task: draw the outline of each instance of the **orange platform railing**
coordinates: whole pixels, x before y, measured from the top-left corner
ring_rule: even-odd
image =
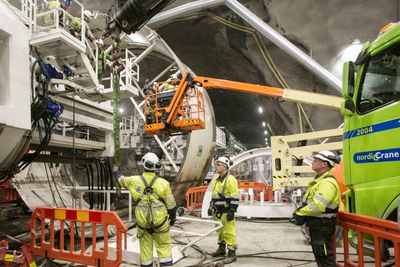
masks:
[[[127,228],[115,212],[106,211],[84,210],[61,208],[40,208],[36,208],[31,218],[31,248],[35,255],[52,259],[58,259],[70,262],[94,266],[119,266],[122,261],[122,237],[124,233],[124,244],[126,250],[127,241],[126,236]],[[110,257],[109,252],[109,226],[114,226],[116,235],[116,247],[115,254]],[[91,229],[91,250],[86,253],[85,232],[86,225]],[[104,244],[102,248],[97,248],[96,243],[98,237],[102,237]],[[37,226],[40,226],[40,235],[37,235]],[[103,230],[98,233],[99,228]],[[57,237],[59,242],[55,243]],[[77,248],[74,246],[78,243]],[[48,226],[48,231],[45,230]]]

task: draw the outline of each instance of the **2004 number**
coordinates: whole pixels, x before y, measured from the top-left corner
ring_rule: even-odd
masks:
[[[369,134],[367,133],[372,133],[373,131],[373,130],[372,126],[367,127],[358,129],[357,130],[357,136],[362,135]]]

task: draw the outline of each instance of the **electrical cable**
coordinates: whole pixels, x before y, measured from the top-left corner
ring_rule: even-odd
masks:
[[[160,27],[175,21],[186,20],[196,18],[200,16],[208,16],[217,21],[228,27],[235,29],[239,31],[248,33],[254,38],[265,62],[280,85],[285,89],[290,88],[280,72],[262,40],[262,38],[257,30],[227,20],[221,17],[216,15],[209,12],[198,12],[184,18],[179,18],[172,20],[160,25]],[[308,119],[301,104],[297,103],[296,105],[300,108],[305,118],[307,123],[313,131],[314,128],[311,123]]]
[[[86,174],[88,187],[89,193],[88,191],[89,197],[89,209],[93,209],[93,202],[91,190],[91,178],[89,172],[88,164],[85,164],[84,167],[86,171]]]
[[[206,252],[197,245],[192,244],[194,245],[190,246],[197,251],[201,253],[201,258],[199,262],[193,265],[190,265],[186,267],[197,266],[201,266],[202,264],[207,258]],[[188,241],[188,243],[186,243],[182,241],[175,239],[178,237],[174,237],[173,240],[179,244],[184,245],[185,245],[191,242],[189,236],[181,225],[183,223],[181,223],[173,225],[176,226],[174,227],[181,229],[185,235]]]
[[[36,65],[41,63],[40,59],[34,62],[32,66],[31,81],[32,98],[31,109],[31,134],[37,129],[39,134],[39,144],[33,153],[27,153],[23,155],[18,165],[18,169],[21,170],[25,169],[48,145],[50,141],[52,128],[55,126],[56,118],[50,118],[49,120],[49,115],[47,111],[47,106],[49,98],[48,85],[48,80],[41,79],[44,71],[40,66],[40,72],[36,73],[35,70]],[[44,130],[44,134],[42,133],[42,129],[41,125],[43,125]],[[37,83],[37,87],[34,86],[34,81],[38,82]]]
[[[311,263],[316,261],[315,260],[307,259],[295,259],[287,257],[281,257],[271,256],[268,254],[290,253],[312,253],[312,251],[265,251],[263,252],[237,255],[237,258],[246,258],[250,257],[259,258],[264,258],[281,260],[290,261],[295,261],[306,262],[306,265],[307,264]],[[204,261],[207,259],[207,254],[209,254],[202,249],[196,245],[194,245],[190,247],[192,247],[196,250],[200,252],[202,255],[202,259],[197,263],[189,266],[193,267],[196,266],[203,266]],[[186,243],[182,241],[175,239],[178,238],[174,236],[173,240],[179,244],[187,244],[191,242],[189,236],[181,225],[177,224],[179,225],[175,225],[175,227],[181,229],[185,235],[188,241],[188,243]],[[219,259],[214,260],[216,261],[210,261],[213,262],[217,262],[221,260]],[[292,265],[289,261],[288,266],[292,266]],[[267,254],[266,257],[262,255]]]
[[[97,190],[101,190],[103,188],[101,187],[102,181],[102,177],[100,175],[99,170],[98,161],[94,161],[96,162],[94,164],[96,169],[97,183]],[[103,195],[100,191],[97,193],[98,197],[98,209],[103,210]]]
[[[52,198],[54,202],[54,204],[58,209],[58,205],[55,197],[54,192],[51,185],[49,177],[46,166],[45,167],[46,175],[49,188],[50,192],[51,192]]]
[[[89,171],[89,176],[91,181],[91,185],[90,189],[93,190],[94,190],[94,175],[93,170],[92,163],[90,163],[86,164],[86,165]],[[90,205],[92,210],[94,208],[94,204],[95,194],[92,192],[90,192],[91,199],[91,203]]]
[[[56,184],[55,178],[50,168],[50,167],[49,165],[49,169],[51,176],[52,180],[54,184],[57,194],[59,197],[64,208],[68,208],[67,207],[65,203],[63,198],[62,197],[57,185]]]
[[[75,92],[74,90],[73,97],[73,110],[72,126],[73,124],[72,132],[73,150],[73,167],[72,165],[73,173],[73,189],[76,193],[77,180],[76,182],[76,168],[75,170],[76,164],[76,158],[75,139],[75,121],[76,109]],[[75,208],[76,208],[76,204],[74,200],[74,198],[72,198],[72,207]],[[74,228],[77,229],[77,227]]]
[[[102,190],[107,190],[106,178],[105,175],[104,168],[103,164],[99,158],[98,163],[99,161],[99,167],[102,183]],[[108,209],[107,208],[107,194],[102,194],[102,195],[104,198],[104,210]]]

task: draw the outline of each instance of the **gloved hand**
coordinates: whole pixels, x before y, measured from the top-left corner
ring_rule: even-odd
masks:
[[[169,217],[170,223],[169,221],[170,226],[173,226],[176,221],[176,208],[174,208],[169,210],[168,211]]]
[[[227,221],[231,221],[235,218],[234,211],[235,210],[230,209],[227,213],[227,217],[226,215]]]
[[[112,175],[113,173],[113,178],[116,183],[117,184],[119,185],[118,179],[123,175],[121,173],[118,166],[116,165],[114,165],[113,168]]]
[[[294,213],[293,215],[294,216],[289,219],[289,222],[295,225],[300,226],[304,224],[305,222],[305,217],[301,216],[298,215]]]

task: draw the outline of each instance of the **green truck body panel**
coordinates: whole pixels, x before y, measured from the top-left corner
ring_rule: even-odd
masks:
[[[347,194],[346,210],[354,213],[381,218],[386,218],[397,208],[400,192],[400,24],[397,23],[379,36],[376,40],[366,46],[363,51],[364,59],[357,69],[353,96],[345,96],[345,100],[352,100],[356,109],[352,116],[345,116],[343,143],[343,154],[345,165],[345,184],[352,187],[352,192]]]

